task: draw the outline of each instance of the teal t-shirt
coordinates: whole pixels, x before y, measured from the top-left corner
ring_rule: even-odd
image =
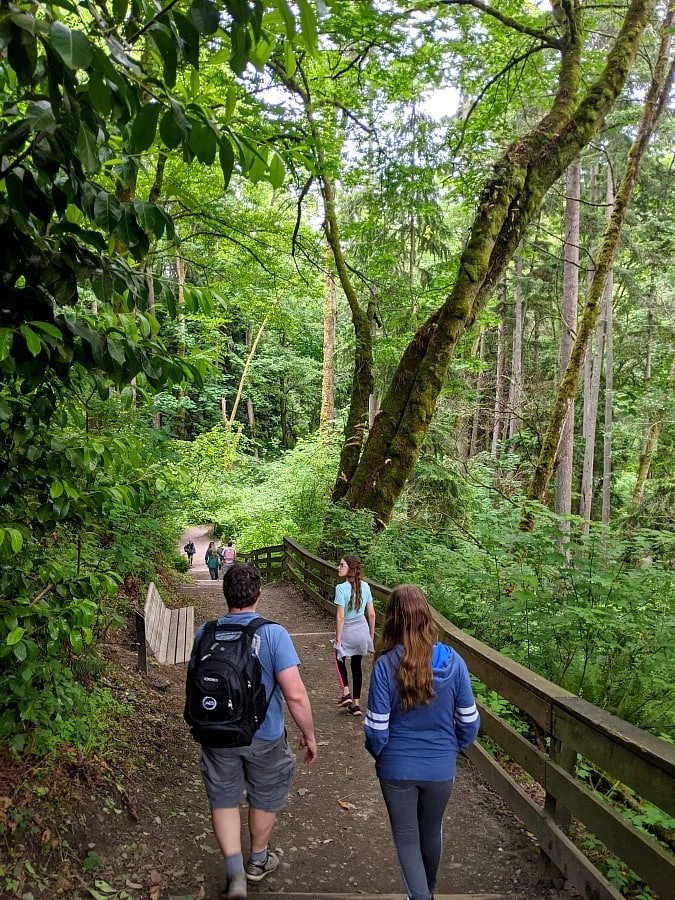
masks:
[[[371,591],[367,582],[361,580],[361,604],[359,608],[354,610],[349,610],[348,607],[351,597],[351,584],[348,582],[343,582],[336,585],[334,604],[343,607],[345,611],[345,619],[351,619],[363,615],[367,604],[373,602]]]

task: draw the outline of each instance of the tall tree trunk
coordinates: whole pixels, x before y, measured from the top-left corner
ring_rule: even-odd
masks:
[[[373,427],[379,406],[377,396],[375,392],[374,375],[374,370],[373,373],[373,388],[368,399],[368,426],[369,430]],[[374,339],[377,332],[377,323],[374,316],[371,322],[371,333]]]
[[[476,386],[475,407],[473,419],[469,452],[469,459],[473,458],[478,451],[478,441],[483,400],[485,376],[483,364],[485,360],[485,346],[486,342],[485,333],[485,328],[481,327],[480,331],[479,346],[479,360],[481,364],[476,380]]]
[[[591,389],[593,366],[593,336],[589,341],[584,361],[583,378],[583,408],[584,412],[582,420],[582,437],[586,439],[589,420],[588,414],[591,407]],[[594,206],[598,204],[597,183],[597,165],[592,162],[589,174],[589,192],[590,203]],[[589,259],[586,269],[586,283],[585,296],[589,294],[594,269],[593,262]]]
[[[611,515],[612,447],[613,427],[613,269],[608,280],[609,287],[606,292],[605,331],[605,402],[603,448],[603,479],[602,502],[602,521],[603,525],[609,526]]]
[[[561,377],[567,367],[576,332],[578,305],[579,277],[580,205],[580,185],[581,171],[580,162],[577,158],[568,169],[566,181],[566,199],[563,286],[563,309],[561,333],[560,367]],[[566,516],[571,513],[571,506],[574,442],[574,402],[569,407],[562,429],[557,451],[555,501],[556,514]],[[566,522],[562,527],[567,530]]]
[[[257,347],[267,323],[270,314],[268,313],[259,328],[255,338],[248,353],[246,361],[243,369],[233,407],[227,425],[228,430],[232,429],[238,409],[247,375],[255,354]]]
[[[252,445],[254,458],[259,459],[259,452],[257,440],[255,415],[253,402],[250,396],[246,400],[248,423],[249,421],[249,427],[251,434]],[[281,376],[282,386],[283,388],[283,376]]]
[[[595,351],[593,355],[590,382],[584,392],[584,436],[585,440],[579,515],[584,520],[582,531],[588,534],[592,511],[595,452],[595,447],[599,406],[600,388],[608,318],[608,310],[611,316],[613,285],[613,267],[608,274],[603,294],[602,311],[596,327],[595,338]],[[611,214],[614,196],[613,181],[611,168],[607,170],[606,207],[607,219]],[[590,342],[586,355],[588,360],[591,347]]]
[[[259,458],[259,453],[257,443],[255,416],[253,402],[249,394],[246,403],[248,420],[254,456],[256,459]],[[253,323],[249,322],[246,333],[246,342],[247,358],[250,358],[252,348],[253,334]],[[281,377],[283,386],[283,374]]]
[[[587,301],[579,325],[569,364],[557,393],[543,445],[528,491],[528,499],[539,501],[543,499],[552,472],[555,451],[566,415],[578,387],[579,377],[589,338],[596,324],[607,275],[612,267],[627,210],[638,175],[641,161],[654,128],[669,96],[675,69],[672,63],[666,75],[670,43],[670,34],[675,16],[671,5],[666,16],[657,58],[652,78],[635,139],[629,151],[625,172],[617,192],[613,211],[604,233]],[[526,510],[523,520],[523,527],[531,528],[533,524],[532,514]]]
[[[334,279],[330,271],[326,269],[324,279],[324,287],[323,350],[320,429],[324,433],[332,432],[334,427],[335,411],[335,357],[337,314],[336,287]]]
[[[650,278],[650,289],[647,298],[647,342],[645,364],[645,384],[649,385],[652,379],[652,367],[654,332],[654,314],[653,307],[655,292],[655,275],[654,270],[657,263],[653,262]],[[642,456],[646,449],[649,437],[651,424],[646,421],[642,429],[643,433],[640,454]]]
[[[177,302],[177,353],[180,357],[185,355],[187,342],[186,337],[185,301],[184,293],[185,277],[185,263],[179,251],[176,256]],[[182,440],[186,439],[187,432],[186,427],[186,410],[183,401],[187,395],[183,389],[179,389],[178,398],[177,437]]]
[[[494,412],[491,448],[491,455],[495,460],[498,456],[504,428],[505,404],[506,391],[505,386],[505,364],[504,343],[506,308],[506,284],[504,280],[499,287],[500,298],[499,303],[499,320],[497,330],[497,351]]]
[[[633,503],[638,504],[643,496],[653,456],[657,448],[660,435],[667,413],[675,384],[675,356],[672,363],[661,404],[654,419],[649,428],[646,446],[640,457],[636,483],[633,495]]]
[[[522,277],[523,263],[522,256],[516,257],[514,293],[514,325],[512,349],[511,380],[508,405],[509,419],[508,438],[513,439],[520,429],[522,424],[522,396],[523,392],[522,375],[522,355],[524,320],[522,296]]]
[[[371,328],[371,322],[375,314],[375,305],[370,298],[366,312],[361,307],[342,248],[337,212],[335,184],[326,155],[321,133],[316,120],[306,81],[303,89],[278,68],[277,73],[291,90],[302,99],[313,142],[313,146],[324,209],[324,230],[328,244],[333,255],[336,272],[350,309],[355,336],[355,351],[350,404],[344,432],[344,442],[341,450],[338,473],[331,497],[332,502],[337,502],[345,496],[358,465],[367,429],[369,396],[373,393],[374,369]]]
[[[581,60],[582,46],[581,8],[575,5],[555,4],[563,35],[557,43],[561,51],[558,88],[549,113],[528,133],[512,144],[498,161],[480,199],[469,238],[460,259],[454,285],[444,304],[420,327],[404,353],[348,488],[345,501],[352,508],[367,508],[374,513],[377,526],[382,527],[389,523],[395,504],[416,461],[434,411],[456,343],[487,303],[551,185],[556,181],[599,130],[621,90],[634,59],[651,10],[651,0],[632,0],[616,40],[606,55],[606,66],[580,102],[577,98],[582,76]]]

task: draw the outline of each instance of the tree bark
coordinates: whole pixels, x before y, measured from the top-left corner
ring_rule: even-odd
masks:
[[[611,515],[612,446],[613,426],[613,269],[608,282],[609,287],[606,293],[605,330],[605,400],[603,452],[602,524],[609,526]]]
[[[479,360],[481,364],[476,380],[476,386],[475,407],[472,425],[471,437],[469,449],[469,460],[478,453],[478,441],[481,415],[482,411],[482,402],[484,387],[485,373],[482,365],[485,359],[485,329],[481,327],[479,341]]]
[[[500,444],[503,438],[505,409],[505,364],[504,343],[506,307],[506,283],[504,280],[500,286],[499,319],[497,330],[497,351],[494,411],[491,450],[491,456],[496,459],[499,454]]]
[[[582,76],[582,10],[578,7],[556,3],[555,9],[563,31],[558,89],[550,110],[530,132],[514,142],[498,161],[480,199],[467,244],[461,256],[454,285],[444,304],[422,325],[404,353],[345,495],[347,504],[353,509],[367,508],[374,513],[377,527],[384,527],[390,521],[394,506],[418,457],[456,344],[487,302],[551,185],[555,182],[599,130],[624,85],[650,14],[651,0],[631,0],[620,31],[606,56],[606,66],[581,101],[577,99]]]
[[[603,294],[602,312],[597,323],[595,335],[595,352],[592,357],[590,382],[584,391],[584,437],[585,441],[579,513],[580,517],[585,520],[582,526],[582,532],[588,534],[592,511],[593,485],[597,424],[599,408],[600,387],[608,324],[608,315],[611,317],[613,285],[613,268],[608,274]],[[614,196],[612,170],[608,169],[607,178],[606,201],[607,218],[611,215]],[[587,361],[591,347],[590,342],[586,355]]]
[[[293,90],[302,97],[314,144],[314,149],[325,215],[324,226],[327,241],[333,255],[336,272],[350,309],[355,336],[355,352],[350,405],[344,432],[344,442],[341,450],[338,473],[331,497],[332,502],[337,502],[345,496],[357,467],[367,430],[369,397],[373,391],[374,381],[374,367],[371,328],[371,322],[375,312],[375,306],[371,299],[366,311],[361,308],[342,249],[337,213],[335,187],[326,156],[320,131],[317,124],[308,91],[292,84]]]
[[[675,356],[672,363],[661,405],[654,420],[649,428],[646,446],[640,457],[637,478],[633,496],[633,504],[637,505],[643,496],[653,456],[657,448],[660,435],[667,412],[675,383]]]
[[[335,354],[337,317],[336,286],[332,274],[326,269],[324,279],[325,292],[324,297],[322,381],[321,399],[320,430],[326,433],[331,433],[334,427],[335,411]]]
[[[563,311],[561,329],[560,374],[564,373],[568,365],[577,325],[579,278],[580,200],[580,181],[581,171],[580,162],[577,158],[568,169],[566,183],[565,235],[564,248],[563,287]],[[562,516],[568,516],[571,512],[572,478],[573,468],[575,411],[573,401],[568,408],[561,432],[556,457],[555,511]],[[563,523],[563,529],[568,530],[567,523]]]
[[[176,256],[177,302],[177,337],[178,343],[177,352],[178,356],[184,356],[186,351],[186,328],[184,291],[185,279],[185,263],[179,251]],[[186,424],[186,412],[184,404],[181,402],[187,395],[186,391],[179,389],[178,396],[177,437],[184,441],[187,435]]]
[[[528,492],[529,500],[542,501],[552,472],[555,450],[567,412],[576,392],[589,338],[597,322],[600,301],[607,276],[613,264],[619,239],[634,186],[637,180],[640,164],[651,135],[669,95],[673,79],[673,64],[666,75],[670,42],[670,33],[674,16],[672,5],[665,19],[657,60],[635,139],[629,151],[625,172],[616,195],[615,205],[604,233],[589,293],[567,369],[557,393],[546,434]],[[534,523],[531,511],[525,510],[522,526],[530,529]]]
[[[522,378],[522,356],[524,320],[522,296],[522,277],[523,263],[522,256],[516,257],[514,293],[514,325],[512,351],[511,378],[508,407],[509,420],[508,435],[509,439],[513,439],[520,429],[522,424],[522,395],[523,391]]]
[[[251,365],[259,342],[269,318],[269,313],[263,321],[252,344],[243,369],[233,407],[227,425],[228,430],[232,429],[237,413],[248,371]]]

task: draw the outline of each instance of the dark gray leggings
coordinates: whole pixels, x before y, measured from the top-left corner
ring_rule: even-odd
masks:
[[[429,900],[434,889],[442,850],[442,819],[453,789],[454,779],[442,782],[381,780],[380,784],[390,821],[404,885],[410,900]]]

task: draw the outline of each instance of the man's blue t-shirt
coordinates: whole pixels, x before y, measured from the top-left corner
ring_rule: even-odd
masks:
[[[275,679],[275,675],[291,667],[302,664],[287,630],[275,622],[259,627],[252,641],[253,652],[259,659],[262,669],[262,678],[269,704],[265,720],[253,737],[270,741],[278,739],[284,732],[283,694]],[[218,623],[237,624],[247,624],[260,614],[248,613],[230,613],[218,619]],[[202,624],[196,632],[192,653],[193,657],[204,627]],[[218,632],[216,627],[216,638],[227,640],[231,635],[227,632]],[[270,700],[270,691],[274,692]]]
[[[351,584],[348,582],[341,582],[336,585],[334,604],[343,607],[345,611],[345,619],[350,619],[355,618],[364,614],[367,604],[373,602],[370,587],[366,581],[361,581],[361,603],[358,609],[350,610],[348,608],[351,597]]]

